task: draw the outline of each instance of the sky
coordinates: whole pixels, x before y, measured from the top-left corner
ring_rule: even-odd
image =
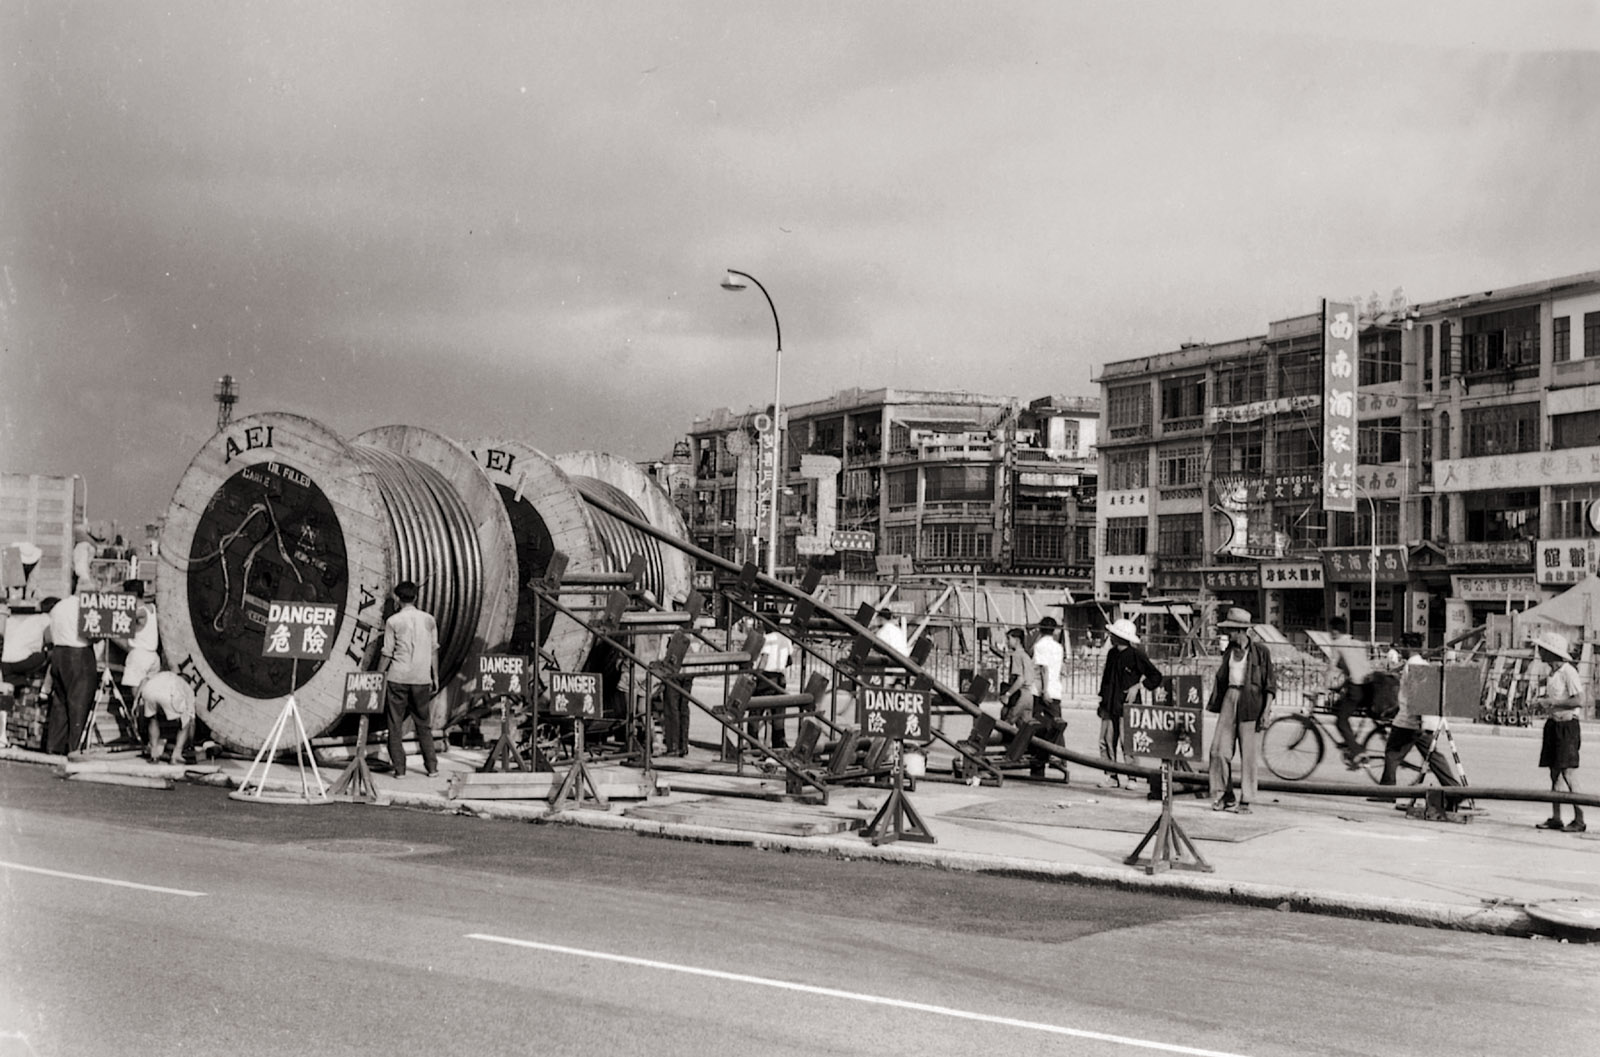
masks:
[[[783,403],[813,400],[850,386],[969,390],[1003,396],[1093,395],[1102,363],[1266,332],[1267,322],[1316,310],[1321,298],[1403,293],[1414,302],[1600,269],[1595,156],[1600,126],[1600,3],[1582,0],[1123,2],[433,2],[0,0],[0,470],[85,477],[89,518],[137,527],[164,514],[183,472],[215,429],[214,383],[226,372],[239,381],[238,414],[292,411],[347,437],[387,423],[423,427],[456,439],[515,438],[551,453],[592,449],[641,460],[666,454],[699,414],[770,403],[776,334],[765,299],[719,288],[726,267],[754,274],[771,294],[783,334]]]

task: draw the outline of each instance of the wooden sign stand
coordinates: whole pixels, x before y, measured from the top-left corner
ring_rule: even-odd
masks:
[[[357,739],[351,761],[326,793],[331,798],[337,798],[356,803],[372,803],[378,801],[378,792],[366,761],[366,753],[369,728],[369,716],[363,713],[359,718]]]
[[[907,798],[904,789],[904,742],[902,738],[898,742],[891,793],[861,834],[875,846],[898,840],[904,840],[925,843],[936,843],[936,839]]]
[[[231,799],[264,802],[315,805],[332,803],[317,766],[293,694],[290,694],[271,731],[267,742],[258,752],[239,789],[229,794]],[[266,777],[281,740],[292,719],[296,735],[295,750],[300,779],[300,793],[264,795]],[[316,795],[312,794],[307,778],[307,761],[316,784]],[[252,781],[256,788],[251,792]]]
[[[533,771],[537,768],[529,762],[516,742],[515,729],[512,713],[512,704],[517,695],[499,694],[501,709],[500,735],[477,772],[484,773],[519,771]],[[537,759],[538,749],[535,743],[534,751]]]
[[[557,812],[569,806],[582,807],[586,799],[592,799],[600,808],[609,808],[608,801],[599,791],[584,761],[584,718],[580,715],[572,716],[574,725],[574,762],[550,797],[550,811]]]
[[[1154,874],[1174,867],[1213,873],[1214,869],[1204,858],[1172,815],[1172,761],[1164,759],[1161,763],[1161,779],[1163,783],[1162,809],[1160,815],[1131,854],[1123,862],[1128,865],[1141,865],[1141,852],[1154,841],[1149,861],[1144,863],[1146,874]],[[1184,850],[1194,859],[1191,863],[1182,858]]]

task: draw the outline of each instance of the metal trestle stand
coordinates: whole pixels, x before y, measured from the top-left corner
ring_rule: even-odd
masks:
[[[1149,861],[1143,863],[1147,875],[1173,868],[1179,868],[1213,872],[1214,868],[1204,859],[1172,814],[1172,761],[1164,759],[1161,764],[1163,789],[1161,813],[1135,849],[1123,862],[1128,865],[1141,865],[1141,852],[1154,841]],[[1186,851],[1193,861],[1185,861],[1182,854]]]

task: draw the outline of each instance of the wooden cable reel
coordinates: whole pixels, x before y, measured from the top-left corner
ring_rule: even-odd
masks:
[[[546,573],[550,557],[558,550],[567,556],[570,570],[586,572],[623,571],[635,554],[646,557],[646,570],[640,587],[669,603],[671,586],[683,581],[682,594],[687,595],[688,572],[677,572],[682,560],[675,550],[668,561],[654,539],[594,508],[587,500],[590,495],[656,523],[628,494],[606,481],[565,471],[562,464],[569,456],[550,457],[520,440],[490,439],[470,443],[475,460],[502,496],[517,539],[518,568],[515,581],[522,587],[516,606],[516,628],[510,649],[533,653],[533,594],[528,585]],[[546,629],[541,640],[563,671],[580,670],[592,646],[592,635],[576,620],[547,610],[541,617]],[[596,592],[591,599],[576,604],[603,604],[603,592]],[[669,530],[684,535],[680,518]],[[580,469],[599,465],[598,461],[578,463]]]
[[[181,478],[165,520],[159,549],[168,574],[159,577],[158,599],[167,660],[196,690],[198,713],[219,743],[252,752],[263,745],[292,691],[309,735],[321,733],[338,720],[343,708],[344,676],[368,668],[381,636],[389,592],[400,579],[418,582],[422,608],[432,612],[440,628],[440,685],[451,681],[473,649],[503,640],[512,625],[510,576],[515,563],[512,532],[502,504],[469,455],[444,438],[412,427],[383,427],[347,443],[313,420],[285,413],[265,413],[238,419],[208,441]],[[334,646],[327,662],[298,662],[261,656],[267,603],[280,600],[329,603],[338,607]]]

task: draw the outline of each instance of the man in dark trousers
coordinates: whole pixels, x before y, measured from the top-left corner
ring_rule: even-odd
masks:
[[[1162,675],[1139,647],[1137,631],[1131,620],[1123,618],[1110,623],[1105,629],[1109,646],[1102,675],[1097,713],[1100,720],[1099,750],[1102,757],[1113,762],[1118,759],[1121,740],[1121,726],[1125,705],[1130,694],[1140,686],[1150,690],[1156,690],[1162,683]],[[1158,778],[1151,783],[1151,798],[1160,798],[1160,782]],[[1118,775],[1112,774],[1111,780],[1114,787],[1121,784]]]
[[[437,776],[437,762],[428,707],[438,688],[438,634],[435,619],[415,606],[419,589],[413,581],[400,581],[392,592],[400,608],[387,619],[380,669],[387,674],[386,707],[388,718],[388,748],[394,776],[405,777],[406,766],[401,727],[407,717],[411,717],[427,777]]]
[[[63,756],[79,749],[92,709],[99,676],[94,648],[79,628],[80,616],[79,597],[73,593],[50,608],[51,665],[53,670],[53,681],[46,736],[46,752]]]
[[[1235,800],[1230,781],[1231,759],[1236,747],[1241,759],[1241,786],[1237,804],[1238,814],[1250,813],[1257,789],[1257,767],[1259,756],[1260,732],[1277,690],[1270,654],[1265,645],[1249,636],[1253,621],[1248,610],[1232,606],[1217,626],[1229,635],[1229,644],[1223,654],[1207,709],[1217,717],[1209,752],[1210,790],[1215,811],[1235,808]]]

